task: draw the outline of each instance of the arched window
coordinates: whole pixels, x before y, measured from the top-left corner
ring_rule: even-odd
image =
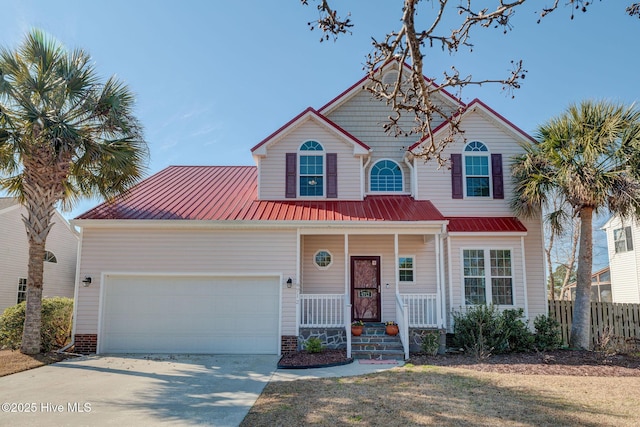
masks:
[[[57,263],[57,259],[55,255],[51,252],[49,251],[45,251],[44,262]]]
[[[324,192],[324,154],[322,145],[316,141],[306,141],[300,147],[299,160],[299,186],[300,196],[323,196]]]
[[[464,167],[466,190],[467,197],[490,197],[490,180],[489,157],[489,151],[486,145],[478,141],[472,141],[467,144],[464,150]]]
[[[399,165],[395,162],[391,160],[380,160],[372,166],[370,174],[370,191],[375,192],[399,192],[403,190],[403,174]]]

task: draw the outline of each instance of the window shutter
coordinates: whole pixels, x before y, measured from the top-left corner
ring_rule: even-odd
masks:
[[[463,199],[463,187],[462,164],[462,154],[451,154],[451,167],[452,189],[452,199]]]
[[[286,153],[286,185],[285,198],[296,198],[296,187],[297,165],[297,153]]]
[[[338,198],[337,189],[338,184],[337,181],[337,153],[327,153],[326,156],[327,180],[327,198]]]
[[[627,251],[631,251],[633,250],[632,231],[631,227],[625,227],[626,247]]]
[[[492,181],[493,187],[493,199],[504,199],[503,173],[502,162],[502,154],[491,154]]]

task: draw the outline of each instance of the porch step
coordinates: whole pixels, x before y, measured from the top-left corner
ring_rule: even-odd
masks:
[[[384,324],[380,323],[366,323],[363,332],[361,336],[352,336],[352,356],[356,359],[383,359],[404,360],[404,350],[399,335],[395,336],[386,335],[386,329]]]

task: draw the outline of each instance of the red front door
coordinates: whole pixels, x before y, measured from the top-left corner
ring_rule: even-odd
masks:
[[[362,320],[366,322],[379,322],[381,318],[380,315],[381,308],[380,289],[380,257],[376,256],[355,256],[351,258],[351,286],[352,316],[354,320]]]

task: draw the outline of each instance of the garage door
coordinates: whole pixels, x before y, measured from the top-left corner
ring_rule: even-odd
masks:
[[[98,351],[102,353],[145,353],[149,352],[170,353],[268,354],[277,354],[279,346],[279,279],[275,277],[186,277],[160,276],[156,277],[122,276],[106,276],[102,298],[101,331],[98,341]]]

